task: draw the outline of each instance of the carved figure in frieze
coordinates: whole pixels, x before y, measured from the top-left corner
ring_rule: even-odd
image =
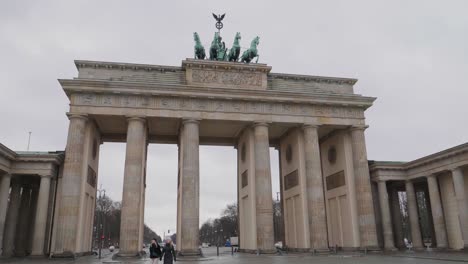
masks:
[[[194,32],[194,39],[195,43],[194,50],[194,58],[197,59],[201,59],[201,60],[205,59],[206,55],[205,53],[205,49],[203,45],[201,43],[199,36],[197,32]]]
[[[241,62],[250,63],[253,59],[253,58],[257,57],[256,62],[257,64],[259,57],[257,47],[259,44],[259,38],[258,36],[254,38],[251,43],[250,48],[244,51],[241,58]]]

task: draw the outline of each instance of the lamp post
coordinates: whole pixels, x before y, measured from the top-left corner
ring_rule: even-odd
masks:
[[[100,234],[96,236],[100,236],[100,241],[98,241],[99,245],[99,259],[101,259],[101,254],[104,238],[103,228],[102,221],[102,213],[103,211],[102,198],[105,198],[105,189],[102,189],[102,185],[101,184],[100,189],[96,189],[99,194],[99,199],[98,197],[99,205],[98,203],[99,209],[98,216],[97,233]]]

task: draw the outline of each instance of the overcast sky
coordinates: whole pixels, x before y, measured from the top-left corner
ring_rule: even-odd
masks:
[[[376,160],[412,160],[468,141],[468,2],[464,0],[456,1],[375,1],[155,1],[0,1],[0,142],[14,150],[26,150],[28,131],[32,131],[31,150],[61,150],[65,148],[68,125],[67,112],[69,102],[57,81],[58,78],[73,78],[77,73],[73,60],[80,59],[168,65],[179,66],[184,58],[193,56],[193,32],[198,31],[206,48],[215,30],[211,12],[227,13],[222,34],[229,47],[236,32],[242,32],[242,46],[246,47],[254,36],[260,36],[260,61],[273,67],[273,72],[292,73],[357,78],[356,93],[379,98],[365,114],[370,128],[366,131],[368,158]],[[159,233],[175,229],[176,209],[177,147],[172,145],[149,145],[145,222]],[[236,201],[236,153],[232,147],[201,147],[201,221],[218,216],[225,204]],[[115,201],[121,199],[125,145],[106,143],[101,147],[99,181]],[[278,171],[277,152],[272,151],[273,193],[278,190]]]

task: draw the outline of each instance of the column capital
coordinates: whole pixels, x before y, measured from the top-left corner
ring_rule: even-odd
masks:
[[[377,178],[376,181],[379,183],[385,183],[389,180],[381,178]]]
[[[363,131],[365,130],[370,126],[366,125],[353,125],[349,127],[350,131],[362,130]]]
[[[411,179],[407,179],[403,181],[405,181],[405,184],[412,184],[413,183]]]
[[[145,123],[146,123],[146,117],[142,116],[126,116],[127,120],[127,122],[132,121],[139,121]]]
[[[184,125],[188,123],[199,124],[201,120],[202,119],[198,119],[193,118],[189,119],[182,119],[182,124],[184,124]]]
[[[269,122],[263,121],[254,121],[253,125],[251,126],[254,127],[261,126],[265,127],[269,127]]]
[[[308,128],[314,129],[318,129],[320,126],[320,124],[309,123],[305,123],[302,125],[302,129],[310,129]]]
[[[426,178],[437,178],[437,175],[434,173],[427,175]]]
[[[455,167],[450,169],[449,169],[452,173],[457,172],[461,172],[461,168],[459,167]]]
[[[66,114],[69,120],[76,119],[83,119],[84,121],[88,121],[89,119],[87,114],[75,113],[71,113],[70,112],[66,113]]]

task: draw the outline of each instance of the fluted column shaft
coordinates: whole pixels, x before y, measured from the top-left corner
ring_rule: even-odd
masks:
[[[15,240],[16,229],[17,225],[20,206],[21,192],[21,184],[17,181],[13,181],[10,196],[10,204],[8,210],[6,222],[5,227],[3,242],[3,256],[12,256],[14,252]]]
[[[391,193],[392,215],[392,223],[394,228],[395,238],[396,239],[395,243],[397,248],[404,248],[404,242],[401,217],[400,202],[399,198],[398,191],[397,189],[393,189]]]
[[[446,228],[441,201],[437,179],[436,175],[431,175],[427,177],[428,188],[429,192],[431,209],[432,215],[435,234],[437,246],[439,248],[447,248],[448,244],[447,243],[447,237]]]
[[[11,180],[11,175],[7,174],[4,174],[0,179],[0,255],[2,254],[3,242],[5,227],[5,223],[7,214],[8,204],[8,200],[10,188]]]
[[[304,146],[306,177],[306,194],[308,206],[309,224],[311,248],[318,250],[328,250],[328,244],[327,227],[325,205],[324,191],[320,154],[318,135],[318,127],[313,125],[307,125],[303,127],[305,146]]]
[[[76,253],[77,247],[76,240],[78,228],[81,194],[81,187],[83,176],[83,169],[86,125],[88,118],[82,115],[75,115],[73,114],[68,116],[70,121],[66,148],[63,172],[61,197],[59,197],[59,207],[57,211],[58,215],[57,231],[55,247],[55,252],[58,254],[72,255]]]
[[[36,213],[34,225],[33,239],[32,248],[32,255],[44,255],[44,243],[45,239],[47,218],[49,201],[50,183],[50,177],[46,176],[42,176],[41,178],[38,195],[37,202]]]
[[[413,184],[411,181],[406,181],[405,185],[406,189],[407,201],[409,218],[411,230],[411,232],[413,247],[417,248],[421,248],[423,247],[421,234],[418,214],[418,210],[417,205],[416,196]]]
[[[120,250],[119,255],[124,256],[135,256],[139,254],[142,244],[140,233],[141,229],[141,212],[143,204],[141,192],[143,191],[144,173],[144,166],[146,159],[147,129],[145,119],[137,117],[132,117],[128,119],[126,151],[122,200],[121,227],[120,228]]]
[[[181,176],[183,179],[181,181],[182,187],[181,196],[182,194],[181,213],[181,239],[183,240],[177,243],[182,246],[178,249],[184,255],[198,254],[199,232],[199,122],[196,120],[184,120],[181,135],[181,144],[184,144],[181,148],[182,153]]]
[[[375,217],[372,194],[366,148],[364,131],[366,127],[353,127],[351,130],[353,161],[356,195],[358,210],[361,247],[378,247],[376,228]]]
[[[256,123],[254,126],[254,133],[255,177],[256,201],[256,213],[257,243],[257,247],[260,251],[267,252],[274,250],[274,234],[273,217],[272,194],[269,147],[269,140],[268,125],[265,123]]]
[[[394,244],[394,239],[392,225],[388,193],[386,185],[386,181],[378,181],[378,187],[380,207],[382,222],[383,231],[384,237],[384,249],[391,250],[395,249]]]
[[[454,187],[456,197],[458,206],[459,216],[464,243],[465,248],[468,248],[468,205],[467,196],[465,190],[464,176],[461,168],[456,168],[452,170],[452,176]]]
[[[21,202],[19,215],[18,219],[18,223],[16,228],[17,232],[15,242],[15,256],[25,256],[26,254],[27,239],[29,238],[29,228],[28,221],[30,217],[30,213],[31,191],[31,186],[23,185],[21,197]]]

